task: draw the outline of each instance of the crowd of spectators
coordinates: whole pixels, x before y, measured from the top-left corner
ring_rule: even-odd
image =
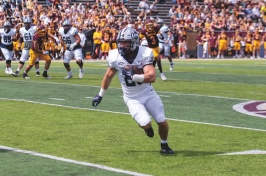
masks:
[[[266,9],[265,2],[260,0],[205,0],[202,2],[186,0],[176,0],[178,1],[173,1],[173,5],[171,9],[169,9],[169,16],[171,19],[171,27],[178,30],[184,26],[187,30],[197,30],[201,29],[206,30],[211,30],[219,31],[223,30],[230,31],[235,31],[237,28],[241,31],[253,31],[257,28],[264,32],[266,25]]]
[[[14,25],[22,23],[23,16],[31,16],[36,25],[42,24],[47,25],[53,24],[55,31],[59,28],[62,22],[66,19],[70,20],[75,26],[84,31],[95,29],[99,27],[100,30],[109,30],[115,37],[115,33],[127,24],[132,24],[135,28],[140,29],[144,28],[146,19],[152,17],[160,18],[160,10],[158,10],[158,6],[164,4],[165,0],[153,0],[155,1],[140,0],[138,9],[139,13],[137,20],[133,19],[131,13],[125,4],[130,2],[130,0],[95,0],[95,3],[85,2],[87,3],[81,3],[71,2],[71,0],[46,0],[46,6],[40,5],[37,0],[2,0],[0,8],[0,28],[6,20],[10,19]],[[213,30],[217,32],[222,30],[229,31],[239,30],[241,32],[251,31],[252,33],[257,28],[261,32],[265,32],[266,22],[266,6],[264,1],[258,0],[205,0],[201,1],[189,0],[172,0],[172,6],[169,10],[168,16],[171,20],[169,26],[174,36],[177,36],[185,31],[200,31],[198,30],[209,31]],[[93,38],[91,42],[93,43]]]

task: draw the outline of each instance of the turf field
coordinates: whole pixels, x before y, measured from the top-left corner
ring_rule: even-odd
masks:
[[[156,123],[152,121],[156,132],[154,138],[148,138],[131,117],[123,101],[121,88],[116,76],[98,108],[91,107],[91,100],[99,91],[101,80],[107,67],[106,61],[88,61],[84,62],[85,74],[83,79],[78,79],[78,68],[73,60],[71,64],[74,75],[73,79],[65,80],[66,72],[61,61],[52,62],[49,74],[53,79],[47,80],[41,77],[35,77],[35,68],[29,72],[30,80],[25,80],[21,77],[13,77],[4,73],[5,67],[5,61],[0,61],[0,175],[10,176],[17,175],[24,176],[95,175],[151,175],[164,176],[183,175],[192,176],[245,175],[264,176],[266,169],[266,84],[266,60],[174,60],[174,70],[169,72],[169,64],[168,60],[163,60],[163,68],[168,81],[162,81],[157,70],[157,79],[153,86],[162,99],[170,126],[169,137],[169,145],[176,153],[172,156],[166,156],[159,153],[160,146]],[[18,62],[13,60],[12,64],[13,72],[17,68]],[[44,64],[41,60],[41,72]],[[243,106],[243,102],[248,104]]]

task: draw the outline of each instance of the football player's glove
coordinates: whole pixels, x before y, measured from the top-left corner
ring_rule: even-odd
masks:
[[[60,44],[60,41],[58,37],[54,36],[54,38],[57,44]]]
[[[49,52],[49,51],[43,51],[42,55],[43,54],[45,55],[50,53]]]
[[[74,48],[77,44],[76,42],[72,44],[71,44],[69,48],[69,50],[73,50]]]
[[[101,101],[103,97],[99,96],[101,95],[97,95],[93,98],[92,102],[92,106],[96,107]]]

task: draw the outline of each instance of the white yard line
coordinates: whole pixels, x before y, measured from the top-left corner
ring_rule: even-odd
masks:
[[[93,99],[95,97],[85,97],[83,98]]]
[[[218,96],[213,96],[197,94],[192,94],[180,93],[172,92],[158,91],[156,90],[157,93],[164,94],[183,95],[181,96],[194,96],[203,97],[218,98],[223,99],[240,100],[249,100],[251,99],[237,98],[226,97]],[[38,83],[43,84],[47,84],[64,85],[73,86],[84,87],[88,87],[99,88],[100,90],[100,86],[93,86],[87,85],[73,84],[63,83],[47,82],[40,82],[25,80],[27,81],[23,80],[13,80],[1,79],[0,77],[0,80],[10,81],[21,82]],[[121,88],[109,87],[108,90],[111,89],[122,90]]]
[[[86,166],[93,167],[110,171],[120,173],[137,176],[150,176],[145,174],[134,172],[133,172],[125,170],[114,168],[102,165],[79,161],[74,160],[50,155],[39,153],[32,151],[23,150],[9,147],[5,146],[0,146],[0,149],[2,149],[19,153],[27,154],[40,157],[56,160],[65,162],[70,163]]]
[[[54,98],[48,98],[52,100],[57,100],[62,101],[66,99]]]
[[[14,99],[4,98],[0,98],[0,100],[8,100],[24,102],[39,104],[55,106],[60,107],[75,109],[88,110],[93,111],[106,112],[111,113],[120,114],[131,115],[128,113],[118,112],[114,111],[102,110],[94,108],[83,108],[79,107],[69,106],[54,104],[40,102],[32,101],[21,99]],[[199,124],[209,125],[216,126],[231,128],[238,129],[250,130],[255,131],[259,131],[266,132],[266,130],[253,128],[241,127],[232,126],[228,125],[217,124],[204,122],[193,121],[183,120],[176,119],[170,118],[166,118],[169,120],[183,122]]]
[[[266,151],[260,150],[247,150],[249,151],[236,152],[232,152],[228,153],[218,154],[219,155],[255,155],[262,154],[266,154]]]

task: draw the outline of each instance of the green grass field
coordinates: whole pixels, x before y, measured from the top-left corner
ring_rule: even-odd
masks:
[[[238,112],[233,109],[234,105],[252,100],[259,101],[266,100],[266,60],[224,60],[175,60],[174,70],[169,72],[169,64],[168,60],[163,60],[163,68],[168,81],[162,81],[157,70],[157,79],[153,86],[163,101],[166,115],[170,126],[168,143],[175,152],[174,156],[167,156],[159,154],[160,144],[156,122],[152,122],[156,132],[154,138],[148,138],[143,131],[130,116],[122,98],[122,91],[117,77],[114,78],[112,83],[99,106],[95,108],[91,106],[91,100],[99,92],[101,81],[108,64],[104,61],[88,61],[84,62],[85,74],[83,79],[78,79],[78,68],[73,60],[71,64],[74,75],[73,79],[63,80],[67,73],[61,61],[52,63],[49,72],[53,79],[47,80],[41,77],[35,77],[35,68],[29,72],[30,80],[25,80],[21,77],[13,77],[4,73],[5,67],[5,61],[0,61],[0,175],[7,176],[21,176],[96,175],[145,175],[168,176],[178,175],[193,176],[219,175],[238,176],[264,176],[266,169],[266,119]],[[258,107],[261,114],[266,114],[266,103]],[[12,64],[13,72],[17,68],[18,62],[13,60]],[[43,64],[41,60],[41,70],[43,70]]]

